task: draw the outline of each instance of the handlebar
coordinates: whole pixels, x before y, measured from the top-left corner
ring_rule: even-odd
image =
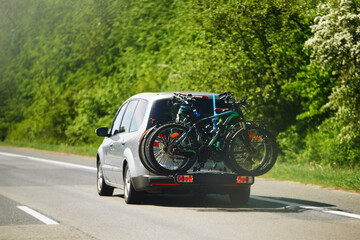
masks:
[[[194,101],[198,99],[208,99],[208,97],[206,96],[195,96],[189,93],[176,92],[172,98],[171,99],[171,103],[176,106],[178,106],[182,104],[187,101],[192,102],[190,101]],[[231,92],[226,91],[218,95],[219,99],[231,104],[236,107],[246,106],[248,103],[243,99],[239,101],[236,101]],[[188,102],[185,104],[189,104]]]
[[[224,100],[232,99],[233,97],[231,92],[225,91],[227,92],[224,92],[218,95],[219,97],[219,99]]]
[[[236,101],[236,100],[233,96],[231,92],[227,92],[226,90],[226,92],[219,94],[219,99],[222,100],[223,100],[234,105],[241,106],[246,106],[247,104],[246,100],[245,99],[239,100],[241,101]]]
[[[171,99],[172,104],[176,106],[179,105],[180,105],[186,101],[194,101],[198,99],[207,99],[207,97],[205,96],[193,96],[192,94],[188,93],[186,93],[176,92],[172,98]]]

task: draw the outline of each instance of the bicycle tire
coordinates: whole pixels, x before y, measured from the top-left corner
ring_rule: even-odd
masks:
[[[190,134],[182,141],[182,146],[178,145],[173,145],[175,141],[188,131],[188,128],[180,124],[170,123],[161,126],[152,133],[149,139],[146,144],[147,158],[151,165],[155,167],[156,171],[160,174],[165,175],[173,175],[177,173],[181,173],[185,172],[192,167],[195,162],[196,157],[196,153],[194,145],[196,141],[194,137]],[[176,153],[177,150],[182,153]]]
[[[148,159],[148,157],[146,153],[146,144],[148,141],[151,135],[154,131],[156,128],[156,126],[153,126],[144,132],[139,141],[138,155],[139,155],[140,160],[143,165],[148,171],[153,173],[155,174],[159,174],[159,173],[156,169],[151,163]]]
[[[225,138],[224,155],[223,162],[226,168],[231,170],[234,171],[235,171],[236,167],[233,162],[229,160],[229,149],[230,143],[234,135],[237,131],[230,131]]]
[[[277,157],[277,150],[276,143],[274,138],[265,128],[256,126],[249,126],[246,130],[242,129],[238,130],[232,137],[229,144],[228,149],[228,156],[227,161],[229,161],[229,166],[233,167],[232,171],[242,174],[257,176],[262,175],[269,171],[274,165],[276,161]],[[250,137],[246,137],[247,134]]]

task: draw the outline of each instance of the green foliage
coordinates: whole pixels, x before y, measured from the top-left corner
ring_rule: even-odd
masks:
[[[248,99],[255,107],[251,109],[254,116],[267,119],[273,131],[277,133],[285,130],[289,125],[293,124],[301,109],[301,96],[293,83],[297,80],[297,74],[302,72],[302,66],[307,65],[308,57],[303,51],[303,43],[310,34],[310,16],[306,13],[313,5],[295,1],[241,1],[199,0],[194,2],[195,24],[200,25],[193,47],[189,48],[189,60],[182,72],[187,74],[186,79],[190,89],[220,92],[231,89],[239,97]]]
[[[332,122],[332,119],[327,119],[320,125],[307,133],[305,137],[301,138],[293,128],[281,134],[280,137],[281,141],[279,142],[285,154],[282,156],[280,161],[313,164],[319,164],[324,166],[328,166],[336,168],[349,166],[347,167],[355,168],[358,166],[360,153],[359,149],[340,142],[337,137],[339,131]]]
[[[329,109],[335,112],[335,115],[330,118],[329,121],[333,127],[333,132],[338,133],[333,137],[337,138],[337,148],[341,149],[339,153],[340,159],[336,161],[341,164],[354,165],[360,163],[360,159],[358,147],[360,144],[360,72],[359,68],[360,58],[360,11],[358,1],[344,0],[333,0],[318,6],[319,15],[315,20],[315,24],[311,27],[314,34],[306,43],[307,47],[312,49],[312,64],[330,68],[336,81],[334,85],[328,102],[324,105],[324,109]]]
[[[180,23],[182,17],[176,18],[183,3],[175,1],[106,1],[51,1],[45,0],[28,2],[27,10],[22,9],[22,1],[4,1],[2,19],[6,22],[13,20],[12,14],[17,16],[15,27],[2,30],[4,50],[8,49],[7,55],[11,55],[1,72],[1,96],[5,105],[1,115],[1,138],[36,140],[49,142],[90,143],[98,140],[94,135],[94,129],[103,125],[109,125],[117,107],[128,97],[138,92],[147,91],[165,91],[171,84],[165,83],[172,71],[170,65],[178,53],[172,53],[174,46],[182,37],[178,36],[182,31],[176,31],[171,27]],[[22,10],[23,18],[17,15],[18,8]],[[13,43],[5,35],[10,32]]]
[[[359,1],[331,1],[323,4],[316,0],[309,1],[299,0],[249,0],[235,1],[213,0],[90,0],[84,1],[62,0],[0,0],[0,139],[75,145],[98,144],[102,140],[94,135],[94,129],[103,126],[109,126],[117,109],[125,99],[139,92],[154,91],[199,91],[214,92],[231,91],[239,98],[246,98],[250,104],[248,116],[265,119],[270,129],[277,135],[282,151],[282,160],[289,162],[312,162],[318,164],[355,167],[359,164],[360,109],[359,70]]]

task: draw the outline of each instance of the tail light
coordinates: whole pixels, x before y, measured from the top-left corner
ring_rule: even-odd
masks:
[[[236,180],[237,183],[253,183],[253,177],[251,176],[238,176]]]
[[[180,183],[193,183],[194,178],[193,177],[192,175],[178,175],[176,178],[177,182]]]

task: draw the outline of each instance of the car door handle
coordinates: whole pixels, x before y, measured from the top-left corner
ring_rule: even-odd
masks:
[[[108,145],[112,148],[113,147],[113,143],[111,143]]]
[[[126,143],[124,139],[122,141],[121,139],[121,144],[124,145],[126,144],[124,143]]]

